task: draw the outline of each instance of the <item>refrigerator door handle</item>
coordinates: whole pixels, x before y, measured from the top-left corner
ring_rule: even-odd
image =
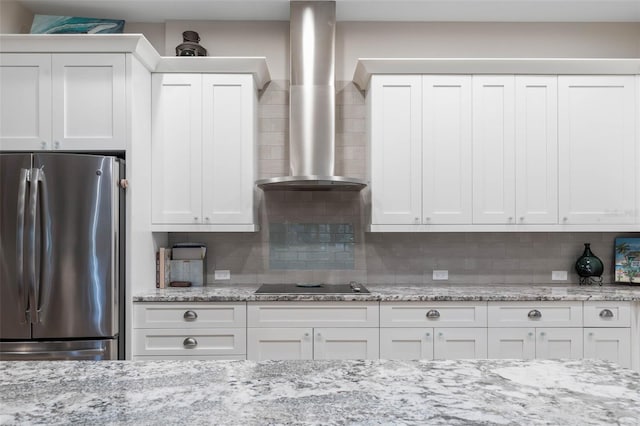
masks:
[[[37,185],[41,186],[40,193],[40,211],[41,227],[40,244],[41,250],[40,273],[35,295],[36,307],[36,324],[43,323],[46,315],[46,308],[50,300],[51,278],[50,272],[51,270],[50,264],[51,260],[51,234],[52,230],[51,217],[49,210],[48,193],[44,169],[38,169]]]
[[[17,216],[16,247],[16,254],[17,266],[16,273],[18,292],[18,308],[20,312],[24,312],[24,317],[20,317],[20,324],[24,324],[30,322],[29,311],[29,291],[25,291],[24,266],[24,232],[25,220],[26,200],[27,184],[29,177],[29,169],[21,169],[20,173],[18,191]]]
[[[36,221],[38,194],[38,181],[40,174],[40,169],[31,169],[30,178],[31,183],[30,188],[27,215],[27,279],[29,283],[30,293],[31,300],[29,304],[32,315],[32,323],[38,324],[37,310],[38,290],[36,267],[36,258],[35,254],[36,248],[36,229],[37,225]]]

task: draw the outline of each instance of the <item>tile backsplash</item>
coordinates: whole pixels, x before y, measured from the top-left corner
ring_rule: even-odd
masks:
[[[583,250],[583,243],[589,242],[593,251],[605,264],[604,282],[611,282],[613,277],[614,241],[618,234],[608,233],[365,233],[365,215],[362,199],[367,193],[339,192],[276,192],[264,193],[260,209],[260,233],[251,233],[169,234],[169,243],[190,241],[206,243],[207,247],[207,282],[213,282],[214,269],[231,270],[231,282],[242,283],[313,282],[339,283],[354,280],[367,283],[404,284],[431,284],[433,269],[449,270],[449,280],[436,282],[468,284],[504,283],[523,284],[551,282],[551,270],[568,270],[568,281],[555,281],[559,283],[579,283],[573,266]],[[363,94],[350,82],[336,82],[336,174],[365,178],[367,173],[366,112]],[[288,175],[288,81],[272,81],[260,97],[259,111],[258,170],[259,178]]]

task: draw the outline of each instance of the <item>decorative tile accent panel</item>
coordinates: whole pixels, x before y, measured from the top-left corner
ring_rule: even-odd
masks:
[[[271,270],[315,270],[354,269],[355,249],[354,224],[345,223],[270,223],[269,228],[269,265]]]

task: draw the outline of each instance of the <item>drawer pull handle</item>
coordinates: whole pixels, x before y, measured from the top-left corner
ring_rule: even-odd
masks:
[[[430,319],[436,319],[440,317],[440,313],[436,310],[430,310],[426,313],[426,317]]]
[[[183,346],[187,348],[194,348],[196,347],[198,343],[196,339],[191,337],[187,337],[189,338],[185,338],[183,342]]]
[[[197,313],[193,311],[189,310],[184,313],[183,318],[187,321],[195,321],[198,317]]]
[[[533,310],[532,310],[528,313],[528,317],[532,319],[538,319],[542,317],[542,315],[540,311],[535,309]]]
[[[600,317],[603,318],[613,318],[614,316],[613,312],[609,309],[603,309],[599,314]]]

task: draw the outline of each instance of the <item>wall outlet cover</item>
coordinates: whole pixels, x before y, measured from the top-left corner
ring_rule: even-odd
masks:
[[[214,278],[216,281],[221,280],[230,280],[231,274],[230,275],[230,270],[215,270],[214,273]]]
[[[433,280],[448,280],[448,270],[433,270]]]
[[[568,277],[567,271],[552,271],[552,274],[551,279],[554,281],[565,281],[569,278]]]

